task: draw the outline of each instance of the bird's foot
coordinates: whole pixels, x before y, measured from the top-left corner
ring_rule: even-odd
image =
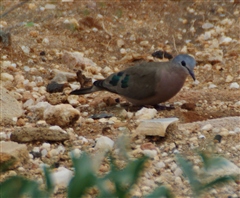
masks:
[[[154,108],[158,111],[168,110],[169,111],[174,109],[176,108],[172,105],[168,106],[164,105],[162,105],[156,104],[158,105],[154,105]]]

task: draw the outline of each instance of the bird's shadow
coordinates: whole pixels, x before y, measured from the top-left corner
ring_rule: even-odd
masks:
[[[152,105],[136,106],[129,103],[122,103],[121,105],[122,109],[123,107],[126,111],[135,112],[139,110],[144,107],[149,108],[154,108],[158,111],[162,111],[166,110],[171,111],[169,110],[173,110],[176,108],[172,105],[168,106],[164,105],[156,104],[158,105]]]

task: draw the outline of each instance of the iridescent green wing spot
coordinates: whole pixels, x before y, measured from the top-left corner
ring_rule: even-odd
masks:
[[[114,74],[112,78],[109,82],[112,86],[116,86],[118,83],[120,79],[123,74],[123,72],[118,72],[115,76]]]
[[[128,86],[129,76],[127,73],[126,75],[122,81],[121,82],[121,88],[127,88]]]

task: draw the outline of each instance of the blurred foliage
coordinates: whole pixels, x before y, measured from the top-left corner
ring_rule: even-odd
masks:
[[[189,183],[191,187],[194,197],[198,197],[205,191],[209,189],[210,189],[216,185],[225,184],[229,182],[230,181],[234,181],[237,179],[236,175],[226,175],[216,176],[213,180],[205,182],[202,182],[208,178],[209,178],[211,172],[205,172],[205,174],[200,179],[197,173],[193,169],[193,164],[189,162],[186,158],[183,157],[179,154],[177,154],[177,161],[179,166],[180,166],[183,171],[185,178],[189,180]],[[219,169],[220,168],[225,165],[228,161],[228,160],[222,157],[214,157],[203,152],[199,152],[199,155],[202,159],[203,163],[203,167],[201,167],[205,170],[209,170],[209,167],[213,167],[217,168],[215,170]]]
[[[90,189],[96,189],[99,198],[110,197],[117,197],[122,198],[129,197],[133,188],[137,183],[144,170],[148,158],[144,157],[134,160],[126,159],[126,164],[124,168],[119,168],[115,160],[112,155],[105,156],[109,159],[110,169],[108,173],[102,176],[98,176],[93,166],[93,160],[88,153],[82,153],[80,157],[76,157],[72,152],[72,160],[75,173],[67,188],[67,197],[71,198],[82,197],[88,193]],[[31,197],[49,197],[52,195],[54,188],[53,182],[51,178],[51,174],[48,167],[44,166],[43,171],[45,179],[45,189],[40,189],[39,184],[35,181],[18,176],[13,176],[7,179],[0,184],[0,197],[21,197],[24,195]],[[225,184],[236,179],[236,177],[232,175],[228,175],[220,176],[208,182],[203,182],[204,178],[200,179],[193,168],[193,164],[191,163],[185,158],[178,154],[176,157],[178,165],[182,168],[184,175],[189,181],[194,197],[197,197],[201,195],[203,191],[207,190],[218,184]],[[227,161],[225,158],[208,156],[204,153],[199,153],[203,161],[203,168],[207,170],[210,167],[214,166],[221,167]],[[160,186],[151,193],[145,196],[146,198],[157,197],[165,197],[169,198],[174,197],[173,193],[165,186]],[[207,177],[207,172],[205,176]]]

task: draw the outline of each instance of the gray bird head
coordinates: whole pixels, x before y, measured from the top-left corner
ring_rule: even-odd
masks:
[[[179,65],[187,69],[188,73],[190,74],[194,81],[195,81],[195,77],[194,70],[193,72],[195,65],[196,67],[196,62],[194,58],[192,56],[185,54],[181,54],[179,55],[178,55],[172,59],[172,63]]]

